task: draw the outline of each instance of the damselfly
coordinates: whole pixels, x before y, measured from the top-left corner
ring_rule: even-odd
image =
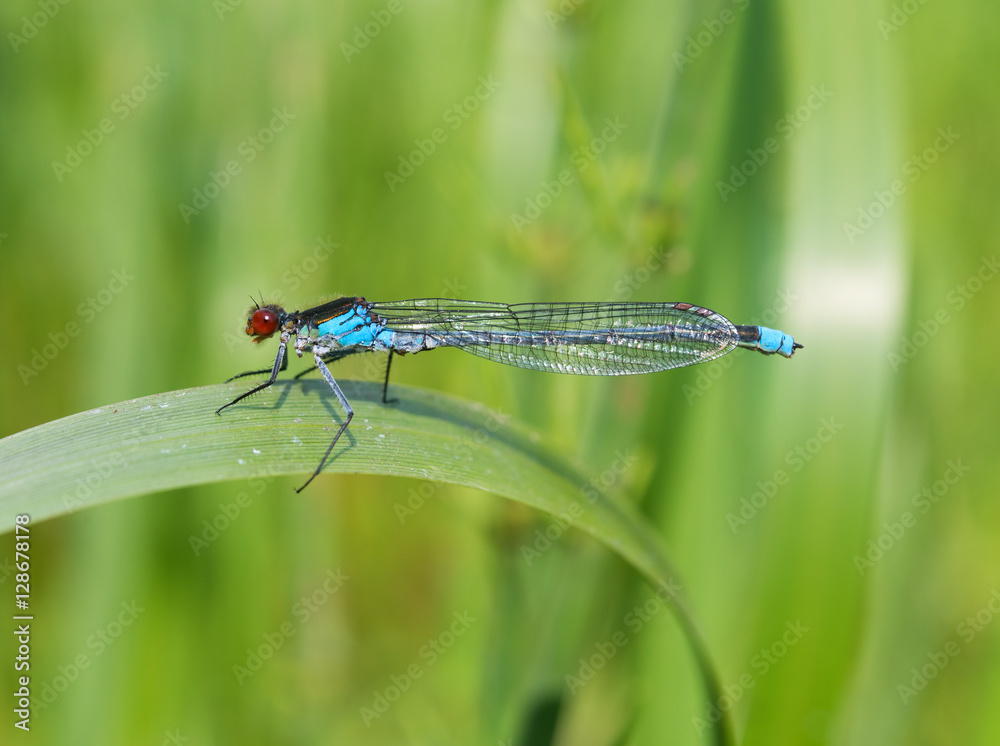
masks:
[[[654,372],[713,360],[739,347],[790,357],[802,346],[785,333],[762,326],[738,326],[714,311],[688,303],[599,302],[589,303],[533,303],[511,304],[443,299],[417,299],[373,304],[360,297],[345,297],[307,310],[288,312],[278,305],[254,305],[248,312],[246,332],[257,343],[279,333],[279,347],[272,368],[242,373],[228,380],[270,372],[270,378],[217,410],[222,410],[272,385],[287,365],[287,347],[290,341],[298,357],[311,350],[316,365],[295,378],[318,368],[347,415],[314,472],[297,491],[304,489],[322,470],[338,440],[353,418],[354,411],[326,364],[360,352],[389,352],[382,398],[386,404],[392,356],[442,347],[455,347],[484,358],[522,368],[583,375],[624,375]]]

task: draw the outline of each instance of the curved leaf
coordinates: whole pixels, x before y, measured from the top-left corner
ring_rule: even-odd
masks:
[[[275,398],[258,397],[215,415],[215,410],[245,390],[245,386],[226,384],[170,392],[88,410],[0,440],[0,530],[11,530],[16,514],[29,512],[34,522],[116,499],[203,483],[284,474],[311,474],[344,415],[323,381],[284,382],[274,384]],[[711,701],[718,701],[719,685],[702,638],[685,603],[660,539],[631,505],[603,495],[587,498],[581,489],[588,477],[541,445],[535,435],[484,406],[424,390],[394,385],[397,402],[383,405],[380,384],[346,381],[341,384],[356,414],[323,471],[403,476],[454,483],[492,492],[561,517],[597,538],[636,568],[663,598],[672,604],[699,661]],[[727,714],[717,734],[717,743],[733,742]]]

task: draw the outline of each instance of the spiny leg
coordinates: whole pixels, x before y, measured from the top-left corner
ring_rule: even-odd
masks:
[[[387,393],[392,360],[394,351],[390,349],[385,374],[383,389],[382,400],[384,404],[389,404],[398,402],[398,398],[388,398]],[[338,350],[323,357],[324,362],[330,363],[354,353],[361,352],[361,350],[351,349],[345,350]],[[296,380],[318,369],[315,364],[309,368],[293,376]]]
[[[383,404],[398,403],[398,398],[387,399],[387,394],[391,365],[394,353],[394,349],[389,349],[389,353],[384,382],[382,399]]]
[[[294,491],[299,493],[321,472],[333,449],[353,417],[354,411],[321,357],[315,354],[316,365],[346,412],[346,417],[316,469],[306,482]]]
[[[269,380],[245,393],[239,396],[229,403],[224,405],[217,410],[215,414],[220,415],[222,410],[272,385],[275,381],[280,371],[285,369],[287,364],[285,354],[287,341],[287,337],[283,336],[280,342],[277,355],[270,374]]]
[[[228,383],[237,379],[250,376],[257,375],[267,374],[272,372],[272,369],[263,369],[251,371],[247,371],[236,375],[226,380],[224,383]],[[288,357],[287,355],[282,358],[282,362],[280,368],[280,372],[287,370],[288,361]]]
[[[325,362],[330,363],[347,356],[361,352],[361,350],[353,348],[336,350],[327,354],[322,358]],[[318,369],[318,365],[314,365],[309,368],[295,375],[293,379],[297,380],[306,375]]]

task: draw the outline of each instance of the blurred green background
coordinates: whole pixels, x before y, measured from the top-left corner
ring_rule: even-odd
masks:
[[[683,300],[708,306],[740,323],[769,322],[806,344],[792,361],[739,352],[710,365],[617,381],[563,377],[498,366],[452,350],[396,360],[393,380],[473,399],[512,416],[642,509],[666,540],[709,640],[743,744],[997,744],[1000,622],[995,320],[1000,316],[997,212],[1000,10],[994,3],[702,3],[515,0],[511,2],[189,3],[27,2],[4,3],[0,80],[0,313],[5,320],[0,385],[0,436],[122,399],[214,383],[273,359],[241,334],[251,292],[299,309],[346,293],[378,300],[438,296],[493,300]],[[33,687],[51,700],[35,712],[29,737],[5,720],[3,737],[47,744],[708,744],[711,709],[688,648],[669,612],[634,621],[652,593],[610,550],[571,530],[531,562],[524,555],[553,519],[482,492],[412,480],[326,474],[298,497],[295,479],[217,484],[94,507],[33,527]],[[568,678],[623,629],[627,643],[581,687]],[[208,546],[191,545],[214,520],[241,508]],[[379,378],[378,361],[340,366],[340,376]],[[13,692],[13,665],[4,663],[0,680]],[[0,584],[14,594],[9,559]]]

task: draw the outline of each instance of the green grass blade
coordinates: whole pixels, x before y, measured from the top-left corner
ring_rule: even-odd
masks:
[[[160,394],[85,411],[0,440],[0,531],[11,530],[16,514],[29,513],[34,522],[113,500],[210,482],[312,472],[344,415],[323,381],[276,383],[271,391],[216,415],[216,409],[247,389],[245,385],[224,384]],[[541,445],[529,431],[484,406],[423,390],[393,386],[398,401],[387,406],[381,402],[382,385],[350,381],[341,383],[356,415],[323,472],[362,473],[401,476],[455,483],[499,494],[570,521],[622,556],[673,606],[698,659],[711,701],[718,701],[719,687],[702,638],[678,590],[679,585],[658,536],[630,504],[592,492],[589,500],[581,488],[589,480],[580,470]],[[731,743],[729,721],[723,721],[717,743]]]

